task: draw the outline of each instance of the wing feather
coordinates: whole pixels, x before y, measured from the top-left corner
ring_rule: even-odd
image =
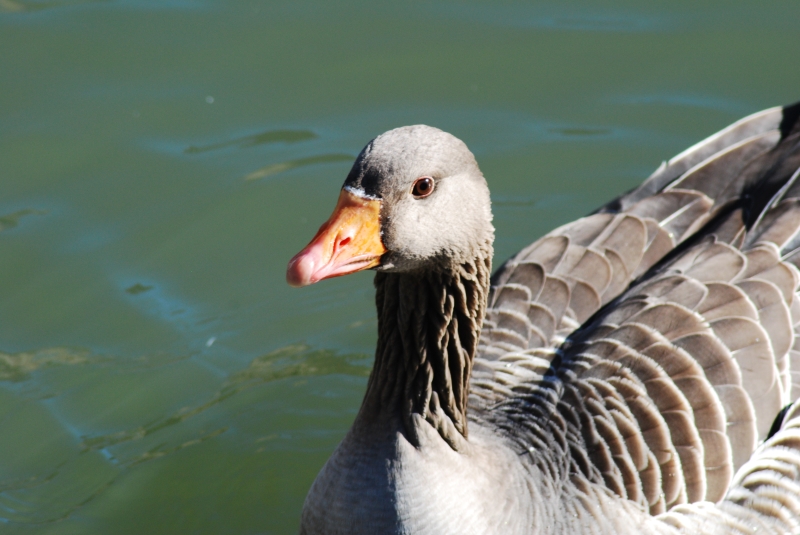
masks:
[[[558,474],[562,462],[571,467],[569,483],[580,498],[571,504],[578,516],[599,510],[598,493],[630,501],[667,524],[694,533],[753,533],[760,530],[800,532],[800,407],[796,404],[780,425],[772,423],[780,408],[800,393],[800,203],[800,104],[793,107],[775,108],[745,118],[666,162],[640,187],[612,201],[593,214],[553,230],[504,263],[495,273],[472,381],[475,417],[493,420],[523,451],[543,451],[531,457],[547,475]],[[554,444],[570,458],[547,461],[546,450]]]

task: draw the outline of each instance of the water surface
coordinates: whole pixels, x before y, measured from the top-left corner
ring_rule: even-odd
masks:
[[[280,534],[296,532],[302,501],[313,478],[352,421],[363,394],[376,336],[370,272],[333,280],[299,291],[284,285],[285,264],[329,214],[353,157],[374,135],[403,124],[428,123],[465,139],[476,155],[493,191],[498,260],[504,259],[551,228],[580,216],[643,179],[663,160],[749,112],[800,99],[800,70],[795,68],[800,2],[688,1],[512,2],[480,1],[356,2],[222,0],[0,0],[0,524],[10,534]]]

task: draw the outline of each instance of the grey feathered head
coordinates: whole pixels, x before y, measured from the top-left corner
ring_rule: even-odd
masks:
[[[473,155],[463,142],[450,134],[426,125],[414,125],[391,130],[375,138],[362,150],[344,184],[345,188],[382,200],[381,223],[382,238],[387,251],[378,269],[384,271],[409,271],[429,267],[432,262],[437,264],[460,263],[476,257],[476,248],[483,248],[493,240],[492,214],[488,187]],[[430,178],[429,192],[419,187],[418,180]]]
[[[488,187],[473,155],[462,141],[438,129],[422,125],[393,129],[372,140],[361,152],[348,175],[333,215],[321,228],[310,244],[291,260],[287,269],[287,281],[294,286],[304,286],[325,279],[371,268],[392,272],[444,269],[470,262],[479,257],[490,257],[494,233]]]

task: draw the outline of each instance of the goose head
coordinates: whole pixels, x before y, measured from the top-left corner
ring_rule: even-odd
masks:
[[[345,181],[333,213],[306,247],[289,261],[286,281],[293,286],[306,286],[324,279],[340,276],[367,269],[389,272],[408,273],[446,268],[471,260],[491,247],[494,233],[488,187],[473,155],[461,140],[436,128],[416,124],[391,130],[375,138],[361,151]]]

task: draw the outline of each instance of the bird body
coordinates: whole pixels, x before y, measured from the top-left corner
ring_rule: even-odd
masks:
[[[301,522],[301,534],[368,534],[800,533],[800,403],[778,412],[800,396],[800,297],[796,293],[800,280],[800,105],[766,110],[742,120],[664,163],[647,181],[588,216],[549,232],[491,273],[493,232],[488,188],[472,154],[461,141],[437,129],[420,125],[392,130],[368,143],[346,179],[336,211],[307,247],[290,262],[286,279],[297,287],[367,268],[375,269],[378,345],[364,401],[350,431],[321,471],[307,497]]]
[[[388,434],[377,447],[373,435],[358,437],[356,433],[350,433],[326,464],[311,489],[303,519],[305,530],[311,533],[449,533],[494,532],[519,533],[531,496],[525,484],[524,471],[518,459],[491,433],[484,433],[477,425],[471,430],[469,447],[457,452],[447,446],[426,422],[419,422],[419,446],[408,441],[402,428]],[[486,508],[499,496],[503,496],[508,511]]]

